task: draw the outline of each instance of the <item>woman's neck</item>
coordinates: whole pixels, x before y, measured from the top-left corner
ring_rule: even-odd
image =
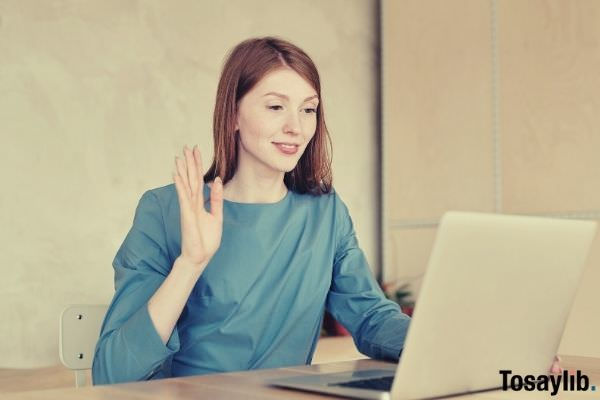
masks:
[[[283,175],[276,180],[272,179],[265,179],[243,180],[236,174],[233,178],[224,185],[223,190],[224,199],[229,201],[241,203],[275,203],[281,201],[286,195],[288,191],[283,181]]]

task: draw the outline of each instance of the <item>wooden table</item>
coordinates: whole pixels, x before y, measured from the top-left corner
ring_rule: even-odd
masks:
[[[91,387],[45,390],[0,394],[0,399],[111,399],[125,398],[130,399],[237,399],[330,399],[334,397],[269,387],[264,383],[268,379],[308,374],[384,368],[394,370],[396,364],[366,359],[352,361],[264,370],[259,370],[158,380],[153,381]],[[511,392],[495,391],[463,396],[452,397],[453,400],[477,400],[492,399],[501,400],[524,399],[555,399],[559,400],[592,399],[600,400],[600,359],[583,357],[563,356],[562,365],[568,369],[579,369],[589,376],[591,382],[599,388],[597,392],[561,392],[556,396],[551,397],[549,392]]]

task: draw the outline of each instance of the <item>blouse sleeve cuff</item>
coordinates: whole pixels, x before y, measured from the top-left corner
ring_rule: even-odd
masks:
[[[363,346],[366,354],[372,358],[398,362],[405,344],[405,340],[410,322],[410,318],[404,315],[386,319],[385,323],[381,324],[377,332],[372,336],[368,338],[363,338]]]
[[[372,352],[373,354],[372,358],[383,360],[398,362],[403,349],[404,348],[393,347],[382,345],[373,344],[372,347]]]

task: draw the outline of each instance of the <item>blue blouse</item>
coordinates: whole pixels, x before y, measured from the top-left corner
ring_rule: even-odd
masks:
[[[363,252],[359,247],[347,207],[334,190],[328,194],[317,196],[290,191],[278,203],[239,203],[225,200],[222,242],[194,287],[166,346],[161,340],[148,314],[147,303],[166,277],[181,250],[180,211],[175,188],[173,184],[145,192],[137,207],[132,227],[113,261],[116,291],[103,323],[95,352],[92,371],[94,384],[101,384],[230,371],[310,364],[318,338],[325,308],[349,330],[359,351],[373,358],[397,360],[403,346],[410,318],[401,312],[397,304],[386,299],[373,277]],[[210,188],[204,184],[204,200],[210,199]],[[210,210],[210,201],[204,206]]]

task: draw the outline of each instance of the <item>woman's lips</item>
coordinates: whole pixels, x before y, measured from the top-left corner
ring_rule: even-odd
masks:
[[[273,143],[280,151],[281,152],[286,155],[292,155],[297,153],[299,146],[297,145],[292,145],[290,146],[279,143],[277,143],[273,142]]]

